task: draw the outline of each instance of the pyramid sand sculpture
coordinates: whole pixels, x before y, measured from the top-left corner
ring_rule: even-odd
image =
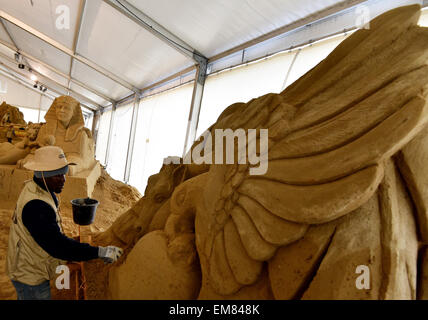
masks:
[[[428,83],[428,29],[417,26],[421,8],[416,5],[393,9],[371,21],[369,30],[359,30],[345,40],[323,61],[280,94],[270,94],[230,106],[210,129],[269,129],[268,170],[263,176],[250,176],[248,165],[214,165],[176,164],[164,165],[159,173],[150,178],[144,196],[135,206],[118,218],[108,230],[93,237],[96,243],[114,243],[126,248],[126,252],[117,264],[105,267],[108,274],[107,297],[115,299],[405,299],[428,298],[428,125],[427,87]]]

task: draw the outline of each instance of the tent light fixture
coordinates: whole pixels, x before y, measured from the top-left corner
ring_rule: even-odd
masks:
[[[18,63],[18,68],[21,69],[25,69],[25,66],[22,55],[17,52],[16,54],[15,52],[15,59]]]

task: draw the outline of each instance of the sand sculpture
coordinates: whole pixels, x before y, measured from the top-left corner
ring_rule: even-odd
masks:
[[[57,145],[63,149],[69,161],[78,164],[70,168],[66,185],[61,195],[63,200],[67,202],[73,199],[91,196],[97,181],[101,174],[101,167],[94,154],[94,143],[90,130],[84,127],[83,115],[79,102],[70,96],[61,96],[55,99],[45,116],[46,123],[31,124],[27,126],[19,126],[20,130],[14,129],[15,135],[20,135],[11,142],[0,144],[0,201],[14,203],[19,195],[24,181],[32,178],[32,172],[24,168],[24,164],[34,156],[34,152],[37,148],[48,145]]]
[[[70,96],[61,96],[55,99],[45,116],[46,123],[41,128],[36,141],[40,146],[49,145],[55,145],[59,146],[63,149],[66,156],[69,161],[78,164],[70,168],[69,174],[73,176],[85,170],[91,169],[95,166],[96,162],[94,154],[94,143],[90,130],[84,127],[84,121],[83,116],[79,102]],[[31,154],[27,158],[20,162],[20,168],[32,156]]]
[[[174,164],[164,165],[159,173],[150,178],[143,198],[132,208],[125,213],[105,232],[94,236],[94,242],[114,243],[128,249],[118,264],[108,269],[108,297],[115,299],[403,299],[428,298],[428,125],[427,87],[428,83],[428,30],[417,26],[420,6],[407,6],[388,12],[371,21],[369,30],[359,30],[343,42],[323,61],[280,94],[269,94],[245,103],[235,104],[226,109],[210,129],[269,128],[268,172],[261,176],[249,176],[249,165],[218,165]]]
[[[5,142],[0,143],[0,164],[12,165],[16,164],[39,147],[39,144],[35,141],[41,126],[41,124],[30,123],[29,125],[25,127],[25,136],[19,141],[15,143]]]
[[[20,140],[22,135],[23,127],[27,125],[24,119],[24,116],[22,112],[20,112],[18,108],[10,105],[4,102],[0,106],[0,143],[7,142],[11,143],[16,140]]]
[[[0,126],[11,124],[26,125],[26,123],[24,119],[24,116],[22,112],[20,112],[18,108],[10,105],[5,102],[3,102],[0,106]]]

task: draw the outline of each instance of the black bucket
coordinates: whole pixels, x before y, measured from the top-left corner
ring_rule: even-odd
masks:
[[[82,198],[80,199],[75,199],[71,201],[72,206],[73,218],[74,223],[81,225],[88,225],[92,224],[95,218],[95,214],[97,207],[99,203],[97,200],[89,198]]]

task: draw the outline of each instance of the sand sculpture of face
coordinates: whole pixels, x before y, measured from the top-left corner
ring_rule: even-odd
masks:
[[[72,159],[77,165],[69,174],[72,175],[86,169],[92,168],[95,164],[93,140],[89,130],[84,129],[84,119],[80,104],[77,100],[69,96],[61,96],[55,99],[45,116],[46,123],[41,129],[37,138],[37,142],[41,145],[51,144],[54,143],[63,149],[68,159]]]
[[[67,127],[74,113],[75,104],[70,104],[67,100],[63,99],[57,101],[56,106],[56,115],[58,120],[62,123],[64,127]]]
[[[84,127],[84,121],[83,116],[79,102],[70,96],[61,96],[55,99],[45,116],[46,123],[46,127],[38,138],[39,141],[45,140],[46,136],[50,136],[57,137],[57,129],[59,125],[66,129],[64,140],[66,142],[73,142],[79,135]],[[60,146],[64,149],[64,146]]]
[[[66,128],[67,128],[75,122],[81,117],[81,111],[79,107],[80,105],[78,101],[73,98],[69,96],[61,96],[56,98],[53,103],[49,111],[53,110],[52,111],[52,115],[48,114],[45,117],[47,121],[54,114],[60,123]]]

